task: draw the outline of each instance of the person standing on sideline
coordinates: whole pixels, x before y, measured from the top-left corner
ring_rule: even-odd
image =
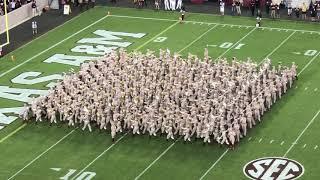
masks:
[[[266,0],[265,4],[266,8],[266,13],[269,17],[270,15],[270,11],[271,1],[270,0]]]
[[[155,0],[155,10],[160,10],[160,0]]]
[[[276,4],[276,17],[279,18],[280,18],[280,4]]]
[[[255,0],[251,0],[250,6],[251,14],[252,16],[256,15],[254,14],[255,10]]]
[[[237,15],[240,16],[241,14],[241,6],[240,8],[241,4],[240,0],[238,0],[235,2],[236,6]]]
[[[33,17],[35,17],[37,13],[37,7],[36,2],[37,1],[33,0],[31,5]]]
[[[37,22],[36,21],[32,21],[32,31],[33,35],[36,35],[38,31],[37,30]]]
[[[182,4],[182,0],[177,0],[176,10],[177,8],[177,10],[181,10]]]
[[[220,2],[220,12],[221,16],[224,16],[224,12],[225,4],[223,0],[221,1]]]
[[[232,4],[231,13],[233,17],[236,13],[236,4],[235,0],[233,0]]]
[[[271,3],[271,18],[274,19],[275,19],[275,16],[276,12],[275,14],[276,9],[276,5],[273,3]]]
[[[288,1],[287,4],[288,12],[288,16],[291,17],[292,15],[292,6],[291,1]]]
[[[170,10],[170,3],[169,2],[171,1],[167,0],[164,0],[165,10]]]
[[[316,7],[317,15],[317,20],[320,21],[320,2],[318,5],[317,3],[317,9]]]
[[[307,8],[306,4],[303,2],[301,10],[302,14],[302,20],[306,20],[307,18],[306,19]]]

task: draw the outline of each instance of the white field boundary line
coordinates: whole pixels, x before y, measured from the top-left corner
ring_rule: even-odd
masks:
[[[7,179],[9,180],[13,179],[15,177],[25,169],[28,167],[37,160],[45,154],[50,150],[60,143],[62,141],[72,134],[74,131],[75,133],[75,129],[73,130],[63,137],[58,141],[43,152],[31,161],[21,169],[18,171],[13,175],[9,178]]]
[[[192,45],[204,36],[208,33],[213,29],[217,27],[218,25],[217,24],[215,25],[209,29],[197,38],[186,46],[177,52],[180,53]]]
[[[297,143],[302,136],[309,127],[314,121],[316,119],[320,112],[320,108],[318,111],[314,116],[309,122],[305,128],[303,129],[294,142],[293,144],[292,142],[292,144],[283,156],[284,157],[286,157],[288,154],[293,148]]]
[[[173,147],[180,138],[179,138],[175,141],[163,152],[150,164],[149,164],[147,168],[138,175],[135,179],[136,180],[137,180],[149,169],[165,154]],[[186,47],[190,47],[191,45],[197,41],[206,34],[210,31],[218,25],[216,25],[214,26],[205,32],[193,41],[186,46]],[[243,40],[246,37],[252,33],[256,28],[253,29],[247,34],[239,40],[236,44]],[[226,151],[217,161],[220,161],[223,156],[228,152],[228,148]],[[185,47],[183,48],[177,52],[181,53],[183,50],[187,49]],[[227,51],[226,52],[230,50],[230,47]],[[221,56],[226,53],[222,53],[224,54],[220,55]]]
[[[198,179],[201,180],[216,166],[216,163],[217,165],[219,161],[228,153],[229,149],[228,149],[213,163],[212,166]]]
[[[180,138],[178,139],[173,143],[164,151],[150,164],[137,176],[133,179],[135,180],[138,180],[141,176],[151,168],[157,161],[171,149],[176,143]]]
[[[72,178],[70,179],[72,180],[74,179],[81,174],[88,168],[96,161],[101,157],[113,147],[127,135],[129,133],[126,133],[120,137],[116,142],[111,145],[106,149],[98,156],[88,164],[78,173]]]
[[[0,78],[4,76],[14,70],[15,70],[25,64],[31,61],[41,55],[56,47],[66,41],[70,39],[84,31],[93,26],[102,21],[108,17],[110,16],[105,16],[87,26],[84,28],[78,31],[66,38],[62,40],[48,48],[37,54],[23,62],[22,62],[14,67],[6,71],[1,74],[0,73]]]
[[[248,36],[257,29],[256,27],[254,28],[245,35],[239,40],[235,43],[229,48],[219,56],[215,59],[215,61],[222,57],[223,56],[231,50],[236,46]]]
[[[139,19],[150,20],[167,21],[177,21],[173,19],[159,18],[154,18],[148,17],[134,16],[116,15],[110,15],[108,16],[123,18]],[[216,24],[224,26],[243,27],[244,28],[256,28],[256,26],[246,25],[231,24],[221,23],[214,23],[199,21],[185,21],[183,22],[190,23],[196,23],[201,24],[199,23],[206,24],[210,24],[208,25],[215,24]],[[260,27],[256,29],[260,29],[276,30],[289,31],[294,31],[308,33],[313,33],[320,34],[320,31],[313,31],[307,30],[295,29],[279,28],[264,26],[266,27]]]

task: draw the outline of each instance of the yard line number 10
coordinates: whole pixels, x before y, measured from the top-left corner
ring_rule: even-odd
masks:
[[[225,42],[223,43],[218,47],[226,49],[231,48],[234,44],[230,42]],[[238,44],[233,48],[236,49],[241,49],[241,47],[242,47],[246,44],[240,43]]]

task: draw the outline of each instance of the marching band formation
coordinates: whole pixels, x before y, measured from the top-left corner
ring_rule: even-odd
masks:
[[[91,126],[95,125],[101,130],[110,130],[113,141],[116,134],[125,131],[134,134],[143,134],[147,133],[151,136],[166,135],[167,139],[174,139],[180,136],[186,141],[191,141],[193,137],[203,139],[204,144],[213,141],[231,146],[240,141],[242,137],[246,136],[248,128],[251,128],[261,121],[261,117],[292,85],[297,78],[296,66],[293,62],[292,67],[272,66],[271,61],[267,58],[260,66],[249,59],[245,62],[238,61],[235,57],[229,62],[224,58],[220,58],[214,62],[209,56],[206,48],[203,61],[194,55],[189,54],[188,58],[184,59],[178,54],[171,55],[169,51],[161,51],[158,58],[152,51],[148,51],[144,54],[140,52],[128,53],[122,49],[117,52],[112,52],[97,60],[82,64],[79,72],[65,75],[64,79],[53,88],[49,90],[48,94],[34,99],[30,105],[25,105],[25,109],[21,115],[24,120],[34,119],[37,123],[46,120],[51,123],[57,123],[57,120],[67,122],[69,126],[81,125],[83,131],[87,128],[92,131]]]

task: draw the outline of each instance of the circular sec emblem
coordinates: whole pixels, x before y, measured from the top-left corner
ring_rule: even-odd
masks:
[[[279,157],[265,157],[267,158],[262,158],[254,160],[246,164],[243,169],[244,174],[249,178],[255,180],[267,180],[265,179],[272,180],[293,180],[303,175],[304,171],[304,167],[299,163],[296,161],[290,159]]]

